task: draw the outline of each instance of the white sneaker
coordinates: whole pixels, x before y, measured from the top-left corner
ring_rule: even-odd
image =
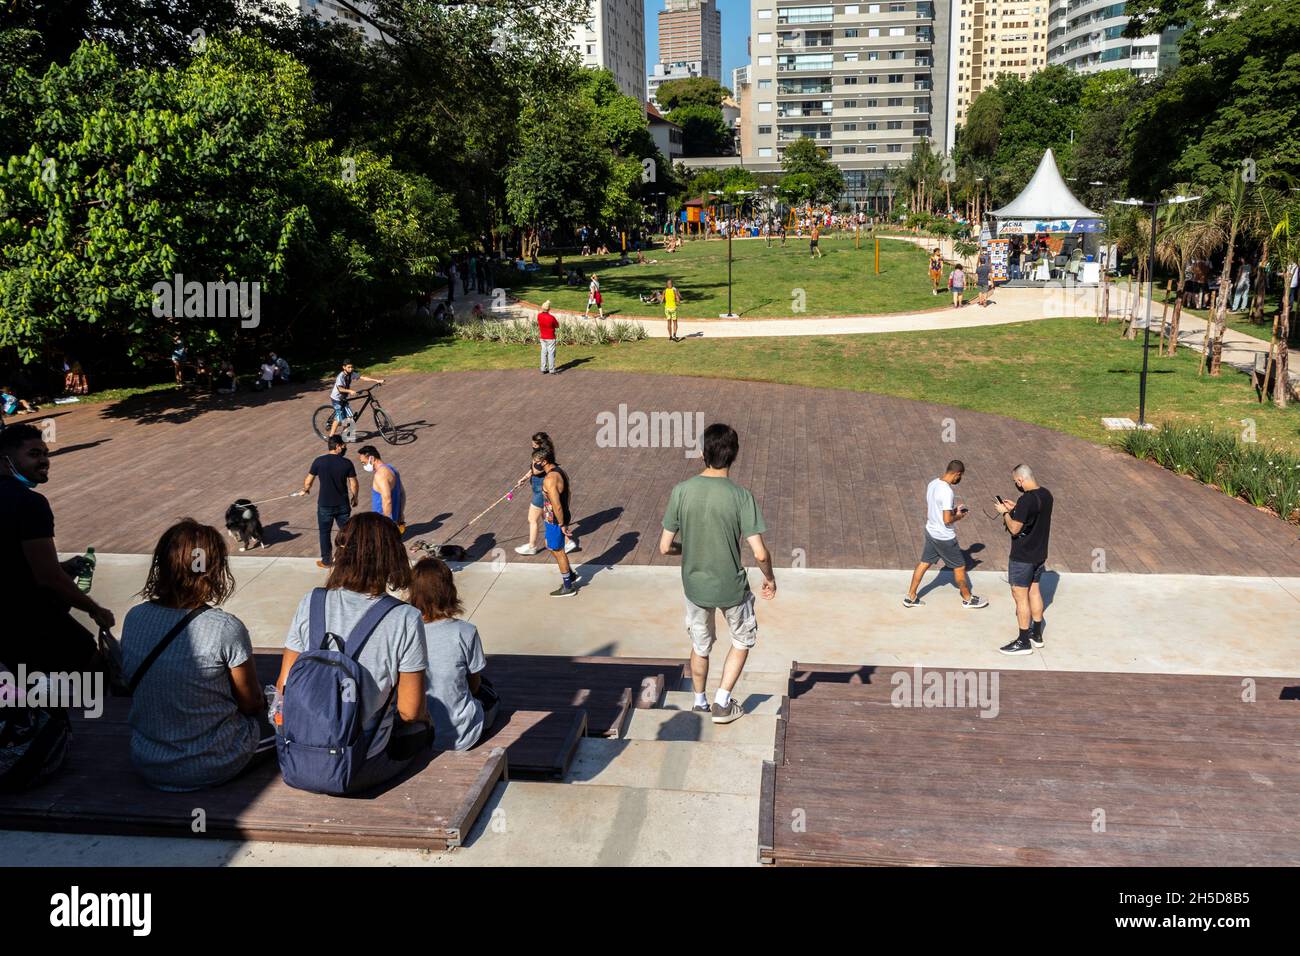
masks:
[[[516,547],[515,552],[521,555],[535,555],[538,553],[538,549],[528,544],[524,544]]]
[[[571,553],[580,549],[576,538],[567,538],[565,543],[564,552],[567,553]]]

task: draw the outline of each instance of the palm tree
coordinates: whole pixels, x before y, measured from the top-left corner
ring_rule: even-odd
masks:
[[[1230,295],[1233,260],[1238,241],[1254,234],[1259,227],[1259,209],[1249,192],[1246,183],[1234,168],[1229,174],[1223,201],[1216,206],[1211,218],[1226,235],[1224,262],[1218,283],[1218,293],[1213,316],[1214,334],[1210,364],[1210,374],[1215,377],[1221,373],[1222,347]]]
[[[1203,217],[1199,202],[1164,206],[1159,213],[1163,223],[1157,238],[1157,258],[1160,263],[1177,271],[1177,290],[1174,303],[1167,356],[1176,354],[1181,313],[1184,302],[1187,274],[1193,261],[1208,256],[1221,245],[1224,237],[1218,226]],[[1178,186],[1177,192],[1185,196],[1193,191],[1186,184]]]
[[[1260,205],[1266,227],[1266,249],[1270,249],[1280,266],[1279,271],[1283,277],[1281,307],[1274,321],[1270,348],[1274,379],[1273,398],[1276,407],[1285,408],[1289,398],[1290,283],[1300,251],[1300,203],[1293,193],[1267,189],[1261,191]],[[1259,271],[1263,271],[1265,261],[1261,260]]]

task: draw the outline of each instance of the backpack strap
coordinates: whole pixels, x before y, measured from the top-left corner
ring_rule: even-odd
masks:
[[[325,601],[327,592],[325,588],[315,588],[310,595],[308,633],[308,651],[318,651],[322,649],[327,636],[325,614]]]
[[[366,612],[349,635],[346,642],[346,652],[353,660],[357,660],[363,648],[381,621],[390,611],[405,603],[390,595],[384,593]]]
[[[150,652],[131,676],[128,686],[130,695],[134,692],[145,675],[155,662],[181,632],[196,618],[202,613],[210,609],[208,605],[202,605],[191,610],[179,621],[175,624]]]

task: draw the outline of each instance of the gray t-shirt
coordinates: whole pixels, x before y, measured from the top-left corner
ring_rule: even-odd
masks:
[[[426,693],[435,731],[434,746],[438,749],[467,750],[477,742],[483,731],[484,715],[483,707],[470,691],[468,676],[484,670],[486,663],[479,634],[474,624],[459,619],[448,618],[423,625],[428,660]]]
[[[150,667],[134,693],[129,719],[132,728],[131,755],[134,766],[151,785],[164,790],[185,791],[218,785],[238,775],[252,758],[260,735],[259,717],[239,713],[228,672],[251,658],[252,646],[248,631],[239,619],[219,609],[208,609],[195,618]],[[124,672],[129,678],[169,630],[189,612],[184,609],[174,609],[147,602],[130,609],[123,624],[122,645]]]
[[[425,672],[427,663],[421,616],[411,605],[403,604],[392,609],[380,622],[357,659],[365,674],[360,697],[363,715],[363,732],[374,735],[367,757],[383,752],[388,742],[395,713],[395,690],[399,673]],[[325,629],[346,640],[357,623],[378,598],[342,589],[327,590],[325,605]],[[301,653],[309,649],[310,591],[300,602],[286,636],[286,648]]]

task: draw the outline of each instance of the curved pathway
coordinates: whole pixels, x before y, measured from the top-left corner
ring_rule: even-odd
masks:
[[[920,551],[925,485],[954,456],[967,462],[968,476],[959,489],[974,512],[961,526],[961,540],[982,569],[1006,568],[1006,533],[979,509],[996,494],[1015,495],[1008,473],[1016,463],[1029,462],[1058,499],[1050,564],[1055,570],[1282,576],[1300,576],[1300,551],[1293,528],[1238,501],[1149,464],[1054,431],[997,416],[873,394],[760,383],[575,370],[553,378],[519,370],[395,375],[384,389],[383,404],[414,440],[394,448],[375,441],[403,476],[408,495],[408,537],[441,541],[502,494],[526,468],[529,435],[547,429],[572,480],[584,565],[673,564],[656,551],[660,524],[670,488],[701,468],[681,447],[619,447],[602,440],[598,415],[635,423],[634,413],[674,413],[733,424],[743,443],[734,477],[754,491],[766,517],[778,566],[801,562],[811,568],[911,568]],[[321,444],[308,428],[311,411],[322,402],[324,385],[305,383],[298,390],[190,405],[176,395],[143,396],[116,405],[80,406],[58,412],[49,494],[63,550],[149,553],[162,529],[183,514],[218,525],[232,500],[274,498],[296,490]],[[313,556],[317,545],[314,503],[292,498],[268,503],[261,509],[272,547],[257,556]],[[517,495],[456,540],[478,558],[521,543],[527,531],[525,499]],[[362,509],[367,507],[370,481],[362,473]],[[545,553],[526,561],[548,564]]]

